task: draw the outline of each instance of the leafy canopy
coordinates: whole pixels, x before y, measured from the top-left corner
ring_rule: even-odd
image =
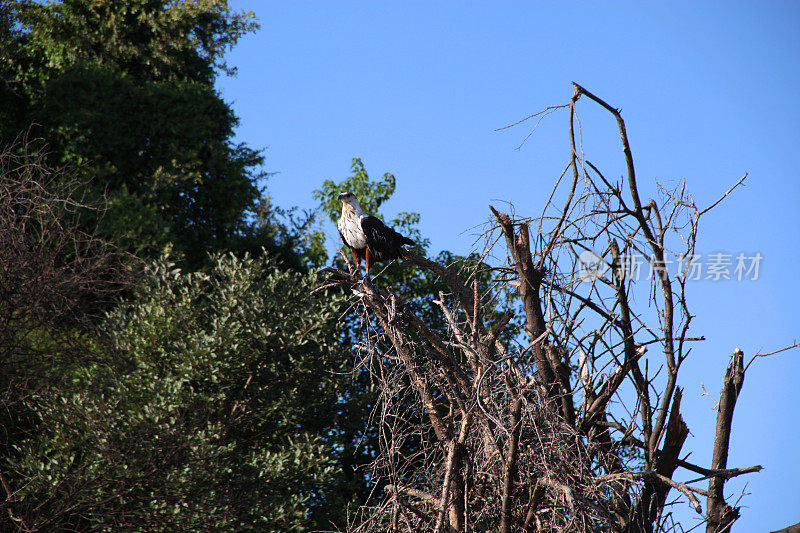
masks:
[[[6,44],[0,51],[0,74],[5,80],[5,98],[0,101],[0,142],[8,144],[25,131],[46,143],[53,166],[69,165],[82,180],[92,184],[89,194],[109,201],[109,214],[98,220],[87,220],[87,227],[97,226],[101,235],[138,254],[153,258],[170,248],[192,267],[202,264],[213,251],[230,248],[248,229],[247,221],[261,196],[259,167],[264,160],[260,152],[232,141],[238,119],[213,86],[218,73],[232,73],[221,57],[244,34],[257,28],[252,14],[232,11],[225,0],[120,0],[112,2],[63,1],[43,3],[30,0],[14,0],[0,9],[0,29]]]
[[[133,298],[110,315],[105,328],[120,354],[120,366],[95,365],[73,370],[71,391],[56,386],[37,396],[37,409],[47,430],[19,446],[17,459],[10,463],[14,476],[27,480],[17,496],[30,525],[45,522],[62,529],[113,531],[123,522],[128,531],[304,531],[340,510],[325,507],[323,495],[335,478],[333,447],[326,439],[338,394],[332,372],[341,371],[335,332],[336,296],[309,294],[313,278],[297,273],[281,271],[273,259],[225,255],[213,257],[213,268],[206,273],[183,273],[165,261],[156,262]]]
[[[253,12],[233,12],[225,0],[119,0],[103,2],[88,2],[84,0],[66,0],[44,3],[33,0],[11,0],[10,7],[15,10],[25,29],[23,47],[28,53],[29,64],[18,60],[17,65],[25,79],[37,78],[42,82],[51,77],[54,71],[64,71],[75,65],[93,65],[124,73],[135,80],[192,81],[211,84],[219,71],[231,74],[236,71],[226,65],[222,57],[243,35],[257,29]]]

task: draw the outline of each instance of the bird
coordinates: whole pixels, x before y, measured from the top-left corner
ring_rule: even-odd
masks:
[[[415,245],[414,241],[402,235],[386,225],[379,219],[364,212],[354,194],[350,192],[339,194],[338,199],[342,201],[342,213],[337,223],[337,227],[341,238],[344,243],[351,251],[354,261],[360,271],[361,259],[365,260],[367,277],[373,263],[377,261],[396,259],[403,256],[407,251],[402,246],[409,245]]]

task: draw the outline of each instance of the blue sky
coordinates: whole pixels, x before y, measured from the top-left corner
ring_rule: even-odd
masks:
[[[237,77],[220,79],[219,88],[241,119],[237,139],[265,151],[269,191],[278,205],[314,208],[312,193],[326,179],[340,180],[348,176],[351,158],[361,156],[371,177],[393,172],[399,184],[384,212],[390,218],[399,211],[416,211],[422,214],[421,230],[436,251],[470,252],[477,226],[488,219],[488,205],[511,201],[520,215],[537,216],[569,154],[565,113],[555,113],[517,150],[530,129],[524,125],[500,132],[494,131],[546,107],[566,103],[574,80],[623,111],[643,193],[649,197],[656,179],[671,184],[683,179],[700,206],[708,205],[748,171],[748,181],[702,222],[700,252],[761,253],[764,257],[758,281],[699,281],[690,288],[694,332],[707,338],[680,372],[685,389],[683,413],[692,433],[683,451],[693,450],[691,460],[706,465],[710,458],[716,414],[700,383],[717,398],[730,353],[739,345],[748,355],[800,341],[800,282],[796,268],[800,262],[800,129],[800,2],[685,2],[681,3],[571,2],[236,2],[234,8],[256,11],[262,29],[244,38],[227,58],[239,71]],[[758,360],[748,372],[736,410],[729,467],[763,464],[765,470],[749,477],[739,531],[769,531],[800,521],[798,430],[800,415],[800,350]],[[589,158],[613,177],[624,169],[614,122],[582,102],[583,140]],[[742,491],[744,478],[728,483],[727,496]],[[683,502],[677,509],[690,527],[693,513]],[[335,228],[328,224],[325,231],[334,239]]]

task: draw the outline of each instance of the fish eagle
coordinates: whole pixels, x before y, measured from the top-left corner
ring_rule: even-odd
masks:
[[[403,245],[413,245],[414,241],[400,234],[393,229],[387,226],[379,219],[364,212],[354,194],[350,192],[345,192],[337,196],[342,202],[342,214],[337,223],[337,227],[342,240],[351,250],[354,261],[360,270],[361,258],[365,259],[367,276],[371,266],[375,261],[397,259],[405,252]]]

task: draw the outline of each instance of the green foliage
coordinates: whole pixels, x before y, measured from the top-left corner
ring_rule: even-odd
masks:
[[[238,121],[228,103],[224,102],[213,86],[218,72],[230,72],[221,57],[243,34],[256,28],[252,13],[234,13],[224,0],[123,0],[112,2],[88,2],[81,0],[42,3],[29,0],[17,0],[0,9],[0,32],[8,41],[0,53],[1,73],[11,94],[0,103],[0,142],[9,143],[26,130],[46,143],[53,165],[69,164],[83,181],[92,183],[91,196],[109,199],[110,212],[97,225],[100,234],[129,250],[148,257],[156,257],[169,247],[192,268],[202,264],[210,252],[233,247],[233,242],[248,231],[247,220],[262,193],[256,183],[263,176],[254,170],[264,161],[259,152],[231,142]],[[99,221],[87,220],[87,228]]]
[[[338,199],[338,195],[344,192],[351,192],[355,194],[364,210],[372,215],[382,218],[378,211],[381,205],[394,193],[396,182],[395,175],[386,172],[379,181],[371,181],[361,159],[356,157],[352,161],[351,170],[354,174],[337,185],[332,179],[324,181],[321,188],[313,193],[313,197],[321,202],[321,209],[334,222],[339,218],[341,210],[341,203]]]
[[[298,214],[297,208],[285,209],[273,204],[270,196],[264,194],[259,203],[255,217],[242,237],[235,244],[233,249],[257,255],[263,248],[280,260],[285,267],[297,270],[315,270],[324,265],[327,260],[327,252],[325,246],[325,236],[319,221],[318,213],[305,211]]]
[[[177,250],[187,254],[192,264],[197,264],[210,252],[227,246],[244,227],[243,214],[254,206],[260,192],[248,170],[262,163],[262,156],[245,146],[233,146],[229,142],[238,119],[212,88],[193,82],[148,82],[136,84],[118,72],[93,67],[71,69],[48,81],[43,96],[36,101],[36,116],[60,161],[76,168],[85,181],[90,181],[110,196],[110,211],[104,221],[143,218],[142,230],[130,223],[126,234],[113,233],[117,228],[106,222],[100,226],[101,232],[120,244],[146,255],[159,254],[167,242],[172,242]],[[145,232],[152,224],[153,220],[161,233],[152,236]],[[133,201],[137,204],[135,210],[128,209]],[[118,194],[128,201],[116,200]]]
[[[51,519],[50,528],[113,531],[121,527],[130,531],[305,531],[342,509],[325,509],[322,494],[334,483],[334,449],[323,437],[330,430],[338,395],[332,373],[343,370],[336,357],[335,314],[330,295],[310,296],[311,277],[277,269],[274,260],[226,255],[214,258],[212,270],[185,275],[165,261],[156,263],[136,296],[109,316],[107,330],[119,352],[121,367],[93,365],[71,371],[71,393],[59,385],[37,396],[36,405],[46,431],[17,447],[18,459],[3,467],[25,481],[19,493],[17,511],[26,510],[31,524]]]
[[[259,185],[262,154],[231,141],[238,119],[212,86],[218,71],[231,72],[222,62],[222,53],[253,26],[248,15],[233,13],[224,1],[189,0],[169,1],[148,0],[36,2],[24,0],[0,3],[0,143],[7,144],[21,136],[42,139],[23,147],[47,145],[49,166],[68,166],[69,176],[90,186],[70,189],[79,197],[107,205],[107,212],[80,211],[81,228],[142,256],[153,258],[170,249],[188,274],[162,263],[143,279],[131,299],[114,312],[97,338],[68,324],[34,331],[21,368],[47,377],[18,384],[0,380],[5,395],[17,403],[0,415],[4,430],[0,444],[0,468],[14,492],[13,515],[0,513],[0,529],[142,531],[215,530],[300,531],[343,523],[350,503],[364,498],[366,483],[357,444],[372,406],[361,393],[370,386],[348,376],[350,355],[334,325],[342,302],[334,295],[310,296],[312,280],[302,273],[327,261],[318,219],[274,206]],[[110,360],[104,343],[110,337],[118,355]],[[209,261],[209,252],[236,251]],[[58,288],[65,279],[45,279]]]
[[[53,71],[66,70],[77,64],[102,65],[138,80],[190,80],[207,84],[212,82],[218,69],[233,74],[221,58],[241,36],[257,28],[253,13],[237,13],[232,11],[225,0],[120,0],[101,2],[70,0],[43,3],[33,0],[12,0],[10,4],[26,27],[25,47],[30,53],[31,63],[19,62],[20,72],[27,78],[48,79]]]

